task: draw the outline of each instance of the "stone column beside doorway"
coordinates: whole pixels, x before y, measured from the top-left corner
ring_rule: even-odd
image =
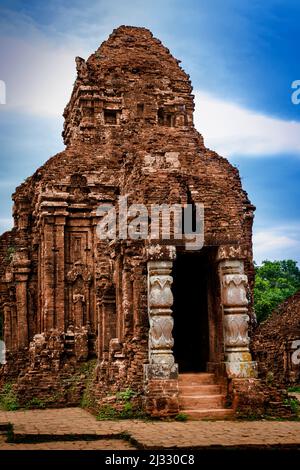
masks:
[[[173,298],[171,287],[173,280],[171,275],[172,271],[172,261],[175,253],[172,249],[172,247],[157,247],[148,249],[148,304],[149,326],[149,363],[144,366],[145,402],[145,410],[153,416],[163,416],[176,415],[179,409],[178,398],[178,367],[174,360],[172,349],[174,340],[172,336],[173,322],[172,312]]]
[[[247,277],[244,273],[244,265],[243,261],[234,259],[221,260],[219,267],[221,288],[221,298],[223,310],[225,359],[226,370],[228,378],[255,378],[257,375],[257,363],[252,360],[251,354],[249,348],[248,325],[249,321],[247,291],[248,281]]]

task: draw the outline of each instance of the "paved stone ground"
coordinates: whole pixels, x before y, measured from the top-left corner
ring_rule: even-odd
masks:
[[[117,439],[103,439],[92,441],[57,441],[38,443],[9,443],[5,442],[5,438],[2,436],[0,436],[0,450],[69,450],[131,450],[136,448],[128,442],[123,440]]]
[[[66,409],[34,410],[7,412],[0,411],[0,423],[12,423],[15,439],[18,443],[10,444],[0,441],[0,449],[50,449],[107,449],[111,450],[140,448],[149,449],[158,449],[179,447],[192,448],[200,448],[212,446],[271,446],[277,445],[294,446],[298,444],[300,449],[300,422],[286,421],[207,421],[165,422],[132,420],[110,421],[98,421],[88,412],[79,408],[64,408]],[[121,433],[125,433],[131,438],[130,442],[123,438]],[[24,443],[24,441],[38,441],[39,443]],[[69,442],[68,439],[77,439],[77,442]],[[94,441],[85,442],[85,439],[94,439]],[[54,439],[58,442],[48,442],[53,440]]]

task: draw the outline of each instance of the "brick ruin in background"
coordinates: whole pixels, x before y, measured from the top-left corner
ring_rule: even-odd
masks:
[[[259,376],[271,383],[273,382],[285,386],[299,385],[300,381],[300,290],[281,304],[266,321],[259,325],[254,334],[252,340],[252,347],[254,355],[259,362]]]
[[[179,410],[178,373],[208,371],[216,376],[226,395],[231,394],[236,404],[239,394],[253,390],[257,384],[256,367],[249,350],[248,324],[252,322],[253,288],[252,237],[253,207],[241,185],[238,170],[226,160],[204,146],[203,138],[193,126],[194,104],[190,79],[169,52],[146,28],[120,26],[87,61],[76,58],[77,75],[70,101],[64,112],[65,121],[63,135],[66,149],[50,159],[14,192],[14,228],[1,237],[1,273],[0,296],[1,314],[4,318],[4,337],[7,349],[7,364],[2,367],[2,380],[13,380],[22,402],[37,397],[45,398],[48,404],[79,403],[85,384],[85,366],[92,360],[96,361],[94,392],[99,404],[117,392],[129,388],[135,391],[146,412],[158,416],[175,415]],[[105,241],[98,239],[96,229],[100,218],[96,209],[102,201],[116,204],[120,195],[127,195],[129,203],[204,204],[205,212],[204,247],[199,251],[188,251],[174,242],[152,244],[151,240],[123,240]]]

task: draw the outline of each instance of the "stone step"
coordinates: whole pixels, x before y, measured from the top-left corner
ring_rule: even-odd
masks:
[[[190,395],[188,396],[195,395],[207,395],[211,394],[216,395],[221,394],[221,389],[220,385],[211,385],[207,384],[203,385],[183,385],[179,384],[179,393],[183,395]]]
[[[216,395],[199,395],[191,396],[179,395],[179,402],[180,406],[183,410],[188,409],[193,409],[197,410],[202,409],[219,409],[224,407],[224,401],[225,397],[220,394]]]
[[[179,386],[184,385],[214,385],[215,383],[215,378],[214,374],[210,373],[185,373],[183,374],[179,374]]]
[[[195,420],[208,419],[221,419],[221,420],[233,418],[234,417],[234,413],[232,409],[221,408],[219,409],[199,409],[195,410],[187,409],[181,411],[188,416],[188,418]]]

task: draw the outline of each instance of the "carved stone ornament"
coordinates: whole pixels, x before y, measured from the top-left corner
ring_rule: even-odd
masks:
[[[171,276],[163,275],[156,275],[150,277],[150,284],[149,305],[152,307],[156,307],[156,308],[160,307],[164,308],[171,307],[173,303],[173,297],[171,289],[171,285],[173,280]]]
[[[251,354],[249,350],[248,323],[249,322],[247,293],[248,285],[248,279],[244,272],[244,266],[242,261],[238,260],[225,260],[220,262],[220,272],[221,294],[224,316],[224,328],[225,364],[228,377],[235,378],[245,378],[256,377],[257,373],[257,367],[256,363],[252,361]]]
[[[151,339],[151,347],[154,349],[169,349],[173,347],[174,341],[172,336],[173,322],[173,318],[169,316],[155,316],[150,319],[151,336],[150,341]]]
[[[85,303],[85,296],[83,294],[79,293],[75,293],[73,296],[73,303],[75,303],[75,304],[79,302],[81,303]]]
[[[236,260],[240,258],[241,258],[241,247],[239,246],[225,245],[219,247],[217,255],[217,258],[219,261],[224,260],[229,260],[231,259]]]
[[[224,325],[225,343],[226,347],[237,347],[241,348],[246,347],[247,349],[249,344],[248,329],[248,324],[249,318],[248,314],[227,314],[224,319]]]
[[[70,283],[74,283],[76,281],[78,277],[82,278],[84,282],[89,283],[92,281],[92,275],[88,268],[78,261],[79,262],[75,262],[73,268],[68,272],[66,277],[67,279]]]
[[[227,274],[222,276],[222,297],[223,305],[230,306],[243,306],[248,304],[247,295],[247,290],[248,280],[246,275],[242,274]]]
[[[171,308],[173,303],[173,296],[171,291],[171,287],[173,279],[171,275],[172,262],[168,261],[148,261],[148,290],[149,322],[150,326],[149,335],[149,367],[155,366],[151,373],[160,377],[176,373],[177,370],[174,364],[174,357],[171,349],[174,343],[172,335],[173,323],[172,312]]]

